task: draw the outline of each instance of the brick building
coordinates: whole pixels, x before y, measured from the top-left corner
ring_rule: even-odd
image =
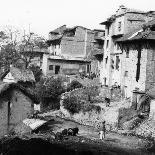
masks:
[[[87,57],[91,51],[92,46],[94,38],[94,33],[92,30],[85,28],[81,26],[76,26],[72,28],[68,28],[64,25],[60,27],[49,33],[49,39],[47,42],[49,46],[49,54],[44,54],[43,59],[42,69],[44,74],[46,75],[61,74],[74,74],[85,71],[87,73],[91,72],[90,71],[90,61],[87,60]]]
[[[138,29],[133,31],[125,35],[121,38],[117,40],[117,43],[122,50],[123,51],[120,55],[120,61],[121,59],[120,66],[120,73],[119,77],[122,90],[124,90],[126,98],[127,97],[131,97],[132,95],[132,91],[136,89],[140,91],[146,91],[154,87],[155,85],[155,20],[153,20],[143,25]]]
[[[104,47],[103,66],[103,74],[101,78],[101,83],[104,85],[112,86],[113,85],[116,83],[119,85],[121,85],[122,79],[121,81],[122,69],[122,65],[121,64],[123,60],[121,57],[123,55],[122,52],[122,51],[116,42],[116,40],[123,36],[124,35],[129,33],[133,31],[135,31],[135,29],[139,30],[139,29],[143,23],[147,22],[153,19],[155,14],[153,11],[148,12],[144,12],[132,9],[127,8],[123,6],[120,6],[118,10],[117,9],[116,14],[113,15],[105,21],[100,24],[105,25],[105,42]]]

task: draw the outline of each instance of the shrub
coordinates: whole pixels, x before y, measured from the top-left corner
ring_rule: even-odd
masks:
[[[71,96],[67,96],[63,101],[63,105],[65,109],[66,109],[71,113],[73,114],[78,113],[81,111],[86,112],[93,110],[94,110],[99,113],[100,113],[101,109],[101,107],[99,106],[94,105],[89,102],[85,100],[81,100],[77,97],[79,96],[72,95]]]
[[[67,91],[69,91],[73,90],[77,88],[82,88],[83,86],[81,83],[75,80],[73,80],[67,87]]]
[[[55,79],[51,77],[49,78],[44,78],[39,81],[36,85],[35,92],[39,101],[42,103],[43,107],[47,107],[48,106],[52,107],[53,104],[53,108],[56,107],[56,108],[60,107],[60,96],[64,91],[62,84],[62,83],[61,79],[57,78]],[[52,105],[49,104],[52,103]]]
[[[28,68],[33,72],[36,82],[39,82],[40,81],[43,74],[42,71],[39,66],[32,65]]]
[[[65,109],[67,109],[70,113],[75,114],[73,113],[77,113],[81,110],[81,106],[78,102],[78,100],[76,96],[67,96],[63,101],[63,105]]]

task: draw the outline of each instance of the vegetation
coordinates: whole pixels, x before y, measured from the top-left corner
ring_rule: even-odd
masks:
[[[67,90],[68,91],[69,91],[73,90],[77,88],[82,88],[83,86],[81,83],[75,80],[73,80],[69,85],[68,83]]]
[[[51,78],[42,78],[36,85],[35,91],[38,99],[41,103],[43,107],[47,107],[49,106],[54,109],[59,109],[60,105],[60,96],[64,91],[61,79],[57,78],[49,77]]]
[[[0,46],[1,50],[0,61],[0,68],[8,69],[10,65],[11,64],[12,64],[19,67],[20,65],[24,65],[25,68],[28,68],[31,62],[35,55],[34,51],[36,50],[38,51],[47,47],[46,42],[46,40],[42,37],[38,35],[33,33],[27,34],[22,34],[18,29],[11,27],[7,27],[4,31],[0,31]]]
[[[39,66],[32,65],[28,68],[33,72],[36,82],[38,82],[42,79],[41,78],[43,75],[42,71]]]
[[[89,102],[84,100],[80,100],[78,97],[73,95],[74,96],[68,96],[63,100],[63,104],[64,108],[68,110],[69,112],[73,114],[77,113],[81,112],[79,111],[85,112],[89,111],[94,110],[99,113],[101,111],[101,107],[99,106],[94,105]]]

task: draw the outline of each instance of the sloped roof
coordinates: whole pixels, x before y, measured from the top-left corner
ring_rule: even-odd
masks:
[[[9,72],[10,72],[14,78],[18,83],[18,81],[29,82],[35,82],[35,78],[32,71],[28,69],[25,69],[25,70],[14,67],[10,67],[10,69],[5,72],[1,77],[2,80]]]
[[[113,14],[111,17],[107,18],[108,19],[103,22],[99,24],[104,25],[106,25],[111,23],[115,20],[117,16],[123,15],[127,13],[133,13],[146,14],[146,12],[135,9],[129,8],[124,7],[126,6],[121,5],[117,11],[116,10],[116,14]]]
[[[66,25],[63,25],[54,30],[49,33],[54,33],[61,34],[65,31],[63,30],[66,30]]]
[[[16,83],[0,83],[0,96],[4,96],[2,95],[6,94],[6,92],[11,90],[14,89],[18,89],[24,94],[30,98],[34,103],[38,104],[38,101],[34,92],[35,91],[33,91],[29,89],[27,89],[20,85]]]
[[[124,35],[124,36],[116,40],[118,42],[130,41],[143,39],[150,40],[155,40],[155,31],[153,31],[149,28],[155,27],[155,19],[153,20],[152,20],[142,25],[140,28],[136,29],[129,33]]]

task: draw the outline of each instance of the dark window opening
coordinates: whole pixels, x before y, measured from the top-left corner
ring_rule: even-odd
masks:
[[[115,60],[111,59],[111,68],[114,69],[114,61]]]
[[[121,31],[121,22],[118,22],[118,31]]]
[[[127,50],[126,53],[126,58],[129,58],[129,50]]]
[[[109,40],[107,40],[106,48],[108,48],[109,44]]]
[[[128,71],[125,71],[125,72],[124,76],[127,77],[128,77]]]
[[[104,81],[104,85],[106,85],[106,82],[107,78],[105,76]]]
[[[91,69],[91,65],[87,65],[87,73],[90,73]]]
[[[53,65],[49,65],[49,70],[53,70],[54,66],[53,68]]]
[[[109,28],[111,27],[107,26],[107,35],[109,35]]]
[[[59,74],[60,70],[60,66],[57,66],[56,64],[55,69],[55,74]]]
[[[105,58],[105,63],[107,64],[108,61],[108,57]]]
[[[119,65],[120,61],[119,56],[116,56],[116,70],[119,70]]]
[[[141,51],[139,49],[138,54],[138,58],[137,65],[136,78],[137,83],[140,77],[140,61],[141,55]]]

